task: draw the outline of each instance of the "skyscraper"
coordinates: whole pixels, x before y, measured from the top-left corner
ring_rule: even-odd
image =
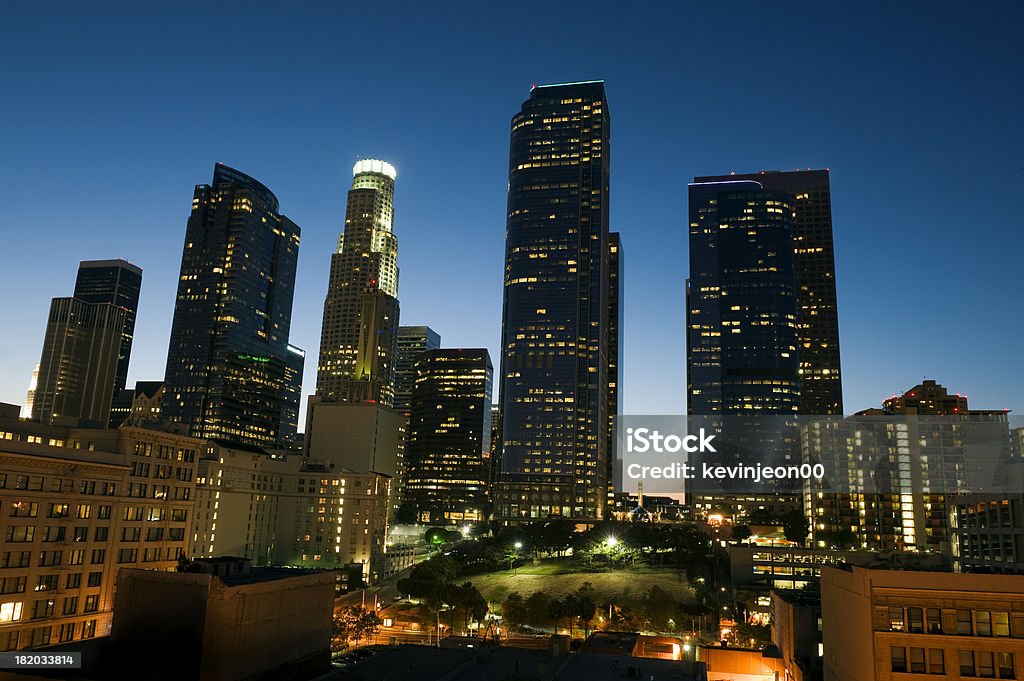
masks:
[[[426,351],[440,348],[441,339],[438,333],[426,326],[401,326],[398,331],[397,348],[397,359],[395,365],[394,409],[407,414],[410,408],[410,402],[416,375],[414,364],[420,355]]]
[[[73,297],[52,299],[38,373],[38,380],[33,398],[32,419],[40,422],[74,426],[81,425],[105,426],[109,420],[126,314],[126,309],[109,303],[88,303]]]
[[[619,232],[609,232],[609,326],[608,341],[609,345],[608,394],[608,452],[607,459],[609,504],[614,502],[615,493],[622,490],[616,488],[622,484],[617,478],[615,461],[617,456],[614,432],[616,418],[621,417],[622,401],[623,351],[622,334],[624,329],[623,320],[624,281],[623,277],[624,259]]]
[[[690,278],[688,284],[687,317],[688,413],[693,416],[798,414],[801,402],[793,240],[793,212],[791,195],[764,190],[756,181],[695,182],[689,186]]]
[[[278,200],[268,188],[256,180],[223,164],[216,164],[212,184],[196,186],[185,239],[165,377],[163,417],[189,426],[191,436],[259,446],[272,446],[281,442],[282,430],[294,432],[294,424],[282,429],[282,415],[292,413],[282,405],[287,401],[287,368],[291,360],[288,343],[300,232],[298,225],[279,213]]]
[[[124,260],[109,260],[82,261],[79,266],[74,293],[76,299],[89,303],[109,303],[125,309],[125,324],[119,354],[115,385],[116,390],[125,389],[142,281],[142,269]]]
[[[496,513],[500,518],[523,519],[553,516],[599,518],[604,514],[608,490],[609,244],[608,228],[610,120],[603,81],[536,86],[511,122],[501,367],[502,458]]]
[[[841,415],[843,411],[834,249],[830,195],[829,170],[807,170],[786,172],[775,171],[747,174],[697,177],[694,182],[701,183],[746,180],[756,181],[766,191],[784,192],[793,197],[793,242],[797,319],[800,353],[801,399],[799,412],[804,415]]]
[[[324,402],[343,401],[347,402],[374,401],[388,407],[392,406],[399,311],[398,292],[397,239],[393,232],[393,206],[396,171],[390,163],[377,160],[360,160],[353,168],[353,181],[348,197],[344,232],[339,236],[337,252],[332,256],[329,286],[325,302],[317,380],[317,397]]]
[[[487,349],[436,349],[420,354],[415,363],[416,378],[413,391],[408,441],[405,456],[406,476],[403,502],[421,522],[483,521],[489,514],[488,484],[491,429],[492,364]]]

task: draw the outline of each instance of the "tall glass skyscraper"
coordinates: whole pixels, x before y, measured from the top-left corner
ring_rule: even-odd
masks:
[[[329,286],[325,302],[317,380],[317,397],[324,402],[342,401],[347,402],[373,401],[388,407],[392,406],[399,311],[398,290],[397,239],[393,232],[395,169],[391,164],[378,160],[360,160],[353,168],[353,181],[348,197],[344,232],[339,236],[337,252],[332,256]]]
[[[488,482],[492,416],[492,365],[487,349],[434,349],[420,354],[415,362],[416,377],[412,395],[410,421],[405,458],[406,475],[403,504],[420,522],[437,523],[484,520],[489,514]]]
[[[142,269],[124,260],[110,260],[82,261],[79,266],[74,293],[76,299],[89,303],[110,303],[125,310],[125,324],[119,352],[117,371],[115,379],[115,390],[125,389],[142,281]]]
[[[407,414],[411,404],[411,398],[416,377],[415,362],[426,351],[440,348],[441,340],[440,335],[428,326],[401,326],[398,331],[397,348],[397,359],[395,365],[394,409]]]
[[[51,424],[105,426],[109,420],[126,314],[126,309],[106,302],[90,303],[74,298],[52,298],[40,361],[31,414],[33,420]]]
[[[693,182],[689,187],[689,239],[690,277],[687,288],[687,408],[691,418],[690,430],[700,427],[720,430],[715,454],[701,454],[701,461],[715,465],[748,464],[780,465],[799,463],[799,431],[796,417],[801,407],[801,391],[794,249],[794,197],[786,192],[765,190],[757,181]],[[726,481],[721,486],[724,493],[747,491],[747,481]],[[796,491],[779,484],[777,493]]]
[[[196,186],[186,233],[165,376],[163,417],[188,425],[191,436],[259,446],[275,446],[296,429],[294,424],[281,425],[283,417],[292,418],[294,411],[286,406],[294,389],[294,368],[298,361],[288,344],[300,233],[298,225],[279,213],[278,199],[268,188],[256,180],[223,164],[216,164],[212,184]]]
[[[608,492],[609,253],[608,209],[610,120],[603,81],[536,86],[511,122],[501,367],[502,456],[496,513],[500,518],[521,519],[552,517],[602,518]]]
[[[696,182],[689,186],[689,236],[690,273],[687,306],[688,413],[695,416],[768,414],[797,414],[801,403],[798,329],[793,238],[793,196],[764,190],[756,181],[742,181]]]
[[[801,391],[800,414],[805,415],[842,415],[843,409],[833,232],[831,209],[829,174],[827,170],[777,171],[735,175],[696,177],[696,183],[748,180],[756,181],[764,190],[786,193],[791,196],[794,214],[792,247],[794,255],[797,325],[799,334]]]

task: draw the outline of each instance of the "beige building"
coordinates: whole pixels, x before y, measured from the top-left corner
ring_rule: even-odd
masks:
[[[374,471],[395,478],[401,469],[406,438],[406,419],[404,414],[372,402],[323,402],[312,396],[308,403],[306,426],[305,454],[309,458],[334,464],[335,468],[364,472]]]
[[[196,460],[200,442],[191,438],[134,428],[116,430],[67,428],[18,420],[17,406],[0,404],[0,642],[0,650],[19,650],[105,635],[110,632],[114,583],[118,570],[128,567],[167,571],[175,569],[185,549],[194,500]]]
[[[1024,580],[1020,576],[873,570],[856,567],[845,569],[827,567],[822,569],[821,586],[825,681],[892,681],[932,678],[965,679],[975,678],[1024,679]]]
[[[373,582],[388,572],[385,560],[391,488],[391,478],[376,472],[356,473],[303,457],[274,454],[257,448],[205,443],[197,477],[197,507],[190,539],[189,556],[197,558],[236,556],[248,558],[258,565],[284,565],[333,569],[353,564],[363,564],[363,581]]]
[[[278,568],[252,568],[245,559],[227,558],[198,562],[189,566],[190,572],[161,573],[135,569],[123,570],[119,576],[109,659],[117,660],[119,669],[158,669],[160,678],[190,679],[197,681],[225,681],[282,678],[286,670],[289,678],[311,678],[328,669],[335,582],[334,573]]]

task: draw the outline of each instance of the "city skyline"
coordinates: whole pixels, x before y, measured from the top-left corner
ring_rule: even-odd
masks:
[[[716,112],[689,118],[668,136],[652,136],[642,130],[667,114],[645,110],[638,89],[653,79],[604,58],[588,65],[569,59],[555,72],[540,59],[498,70],[489,89],[458,104],[485,125],[441,129],[462,129],[464,142],[422,142],[383,128],[397,124],[392,112],[355,142],[358,119],[326,120],[337,112],[337,101],[325,98],[309,133],[296,137],[299,115],[262,129],[275,140],[273,153],[256,151],[241,138],[229,136],[219,149],[205,136],[175,152],[165,146],[190,126],[163,128],[168,140],[139,148],[143,127],[128,127],[128,139],[100,160],[92,142],[82,141],[56,156],[74,171],[90,170],[63,195],[76,212],[76,233],[68,232],[69,212],[60,203],[42,203],[26,179],[40,177],[39,157],[32,142],[82,134],[81,125],[95,124],[93,108],[61,129],[38,127],[20,106],[7,113],[25,140],[13,140],[12,166],[4,172],[14,209],[3,218],[15,261],[33,261],[45,243],[46,263],[33,262],[34,283],[20,323],[3,330],[3,401],[23,402],[44,329],[45,300],[69,290],[78,260],[123,257],[147,270],[129,380],[162,379],[176,270],[163,255],[180,249],[186,194],[214,160],[224,161],[267,183],[305,229],[291,342],[308,350],[319,346],[319,322],[328,269],[326,256],[343,220],[345,176],[356,156],[390,159],[404,178],[396,209],[400,216],[403,324],[430,324],[453,346],[486,347],[499,356],[501,258],[508,115],[530,83],[605,78],[616,117],[611,229],[620,231],[631,261],[626,287],[624,413],[684,413],[684,372],[685,184],[692,176],[800,167],[831,168],[846,411],[854,412],[927,377],[967,392],[978,406],[1024,410],[1014,378],[1023,374],[1012,340],[1021,323],[1001,307],[1021,289],[1012,267],[1021,237],[1011,208],[976,196],[1012,196],[1019,172],[1008,162],[1017,139],[1003,120],[986,120],[981,104],[961,100],[957,114],[937,106],[940,73],[987,65],[986,78],[999,79],[1001,42],[991,40],[980,55],[934,56],[936,67],[917,70],[899,62],[883,78],[826,50],[825,66],[802,64],[816,78],[854,74],[854,83],[891,98],[892,106],[873,104],[867,117],[838,87],[814,114],[800,115],[796,103],[752,126],[778,133],[757,141],[752,132],[709,151],[697,139]],[[99,213],[107,163],[128,163],[137,154],[142,161],[168,156],[153,182],[124,178],[128,218]],[[881,54],[911,57],[923,38],[912,35],[904,46],[886,28],[873,38]],[[967,113],[984,122],[973,136],[946,134],[942,154],[933,145],[946,125]],[[1019,93],[978,88],[985,107],[1014,109]],[[176,70],[159,71],[137,111],[145,113]],[[29,272],[17,263],[3,272],[1,284],[13,288]],[[825,43],[810,26],[799,24],[790,30],[821,50]],[[800,54],[782,49],[765,57],[776,65],[794,66]],[[679,160],[667,166],[651,152],[659,141]],[[303,395],[312,393],[316,361],[307,358]],[[459,295],[480,314],[466,314],[443,300]],[[456,196],[465,201],[457,215],[435,211]],[[114,117],[100,126],[98,138],[111,145]],[[441,93],[460,93],[459,83],[432,82]],[[829,136],[813,121],[824,113],[831,114]],[[53,66],[44,60],[23,73],[39,75]],[[966,39],[978,39],[977,23],[965,22]],[[951,30],[950,17],[932,18],[940,30]],[[16,84],[30,102],[41,91]],[[654,171],[640,184],[631,179],[647,167]],[[103,65],[110,55],[92,54],[85,60]],[[722,74],[739,74],[737,64],[718,66]],[[937,277],[934,286],[916,286],[919,277]],[[459,190],[462,183],[480,190],[471,198]],[[437,268],[437,258],[462,266]],[[920,105],[908,101],[910,94],[925,95]],[[938,164],[955,159],[955,173]],[[910,93],[899,95],[899,84],[908,82]],[[256,117],[246,127],[269,122]],[[86,96],[72,88],[66,97]]]

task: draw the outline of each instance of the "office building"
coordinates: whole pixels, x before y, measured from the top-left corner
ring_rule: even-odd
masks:
[[[332,464],[338,469],[346,469],[358,472],[379,472],[394,478],[403,465],[406,436],[406,419],[404,415],[373,402],[350,403],[322,401],[313,395],[307,402],[305,449],[305,456]]]
[[[806,415],[842,415],[843,410],[834,253],[829,170],[803,170],[787,172],[774,171],[748,174],[696,177],[695,183],[717,183],[733,181],[756,181],[765,191],[785,194],[792,209],[792,247],[794,262],[797,331],[799,340],[800,413]]]
[[[1024,580],[1011,575],[977,575],[936,572],[872,570],[856,567],[844,569],[823,567],[821,581],[822,634],[824,651],[823,664],[825,681],[885,681],[909,678],[971,678],[1020,679],[1024,673],[1024,613],[1019,606],[1024,600]]]
[[[32,419],[44,423],[105,426],[109,420],[126,315],[125,309],[109,303],[89,303],[73,298],[54,298],[51,303],[33,400]]]
[[[227,558],[197,561],[176,572],[157,572],[133,569],[122,570],[117,579],[117,599],[110,648],[111,671],[120,673],[125,678],[190,679],[197,681],[245,681],[275,678],[314,678],[329,670],[335,574],[328,572],[283,568],[252,567],[245,559]]]
[[[687,313],[688,414],[696,416],[762,414],[768,416],[800,413],[800,373],[793,235],[793,209],[791,197],[784,193],[767,191],[754,181],[723,181],[719,182],[695,182],[689,186],[690,250],[690,271]]]
[[[73,298],[89,303],[108,303],[125,310],[125,322],[120,345],[114,390],[125,389],[142,281],[142,269],[124,260],[107,260],[82,261],[79,266]]]
[[[138,381],[132,389],[119,390],[115,392],[111,409],[110,428],[117,428],[123,425],[148,426],[155,426],[162,423],[160,414],[163,397],[163,381]]]
[[[490,515],[488,487],[492,417],[492,365],[487,349],[435,349],[421,354],[414,364],[416,378],[412,396],[409,428],[405,456],[406,477],[402,503],[410,509],[421,523],[443,523],[484,520]]]
[[[767,190],[756,181],[696,181],[689,185],[689,278],[687,285],[687,406],[693,432],[701,427],[718,431],[715,454],[702,454],[701,462],[717,465],[791,465],[799,461],[799,432],[796,416],[801,410],[801,387],[795,265],[793,246],[794,217],[793,196],[784,192]],[[694,480],[687,481],[691,501],[714,505],[732,495],[759,492],[766,500],[784,494],[796,506],[798,489],[792,481],[774,480],[755,491],[746,480],[726,480],[712,489],[699,488]]]
[[[959,495],[949,498],[949,520],[954,571],[964,572],[1024,574],[1024,493],[1016,492],[1002,495],[982,494]]]
[[[622,491],[620,464],[615,463],[622,457],[615,448],[615,429],[617,420],[622,414],[623,348],[624,319],[623,314],[624,290],[624,255],[622,250],[620,234],[616,232],[609,232],[609,289],[608,296],[609,304],[608,359],[608,426],[607,463],[608,503],[612,504],[616,493]]]
[[[20,413],[21,418],[28,419],[32,419],[32,412],[35,399],[35,394],[38,384],[40,366],[38,363],[33,370],[31,377],[24,404],[22,406]]]
[[[610,116],[603,81],[536,86],[511,121],[501,361],[502,460],[496,507],[497,517],[513,520],[551,517],[602,518],[608,501],[609,345],[609,168]]]
[[[344,232],[339,236],[337,250],[332,257],[328,290],[324,306],[316,395],[324,402],[344,401],[349,402],[371,401],[392,407],[399,318],[398,288],[397,239],[393,231],[394,209],[395,169],[391,164],[377,160],[360,160],[354,165],[352,186],[348,194]]]
[[[371,584],[387,574],[387,537],[390,508],[391,478],[379,473],[357,473],[297,455],[285,455],[256,448],[206,442],[198,464],[196,496],[197,509],[189,536],[188,554],[191,558],[242,557],[257,565],[284,565],[336,570],[355,566],[363,584]]]
[[[295,429],[293,423],[281,424],[296,411],[285,407],[289,397],[288,365],[294,360],[288,344],[300,230],[291,220],[280,214],[278,200],[268,188],[256,180],[223,164],[216,164],[212,184],[196,186],[186,233],[166,367],[162,416],[172,422],[185,424],[194,437],[261,446],[274,446]]]
[[[406,414],[410,411],[411,398],[416,377],[414,364],[421,354],[429,350],[439,349],[441,345],[441,339],[438,333],[426,326],[401,326],[398,331],[397,350],[397,359],[395,365],[394,400],[393,409]]]
[[[132,567],[164,571],[174,569],[187,547],[186,533],[191,527],[194,500],[196,457],[201,442],[181,436],[129,427],[116,430],[54,426],[19,420],[17,406],[0,404],[0,503],[5,511],[0,516],[0,651],[35,648],[107,635],[110,630],[115,578],[120,569]]]

